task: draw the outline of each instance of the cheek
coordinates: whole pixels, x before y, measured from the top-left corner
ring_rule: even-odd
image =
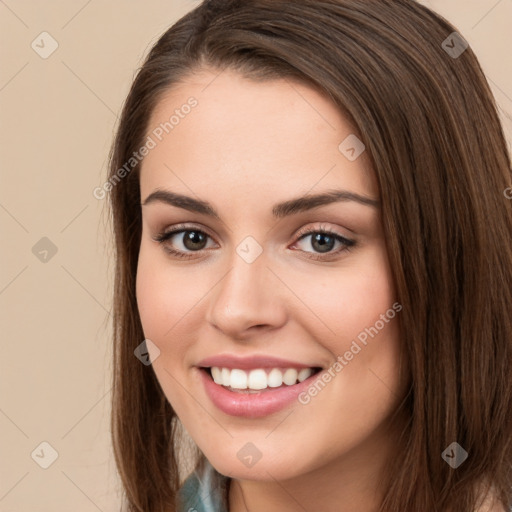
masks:
[[[136,279],[136,294],[138,309],[145,336],[150,339],[155,338],[160,338],[171,325],[163,326],[165,317],[164,310],[173,311],[172,304],[172,294],[165,291],[169,289],[165,276],[161,273],[160,265],[157,258],[151,258],[151,252],[145,249],[143,244],[140,251]]]
[[[184,267],[172,263],[162,249],[143,242],[140,251],[136,279],[136,295],[139,314],[145,337],[157,345],[161,353],[152,365],[158,379],[172,404],[181,400],[179,383],[188,377],[189,368],[195,361],[191,350],[197,340],[201,338],[201,331],[205,318],[208,294],[218,279],[218,275],[211,272],[203,272],[200,277]]]
[[[332,353],[338,354],[348,350],[351,341],[377,322],[385,337],[391,334],[391,321],[383,328],[379,320],[392,306],[395,301],[394,287],[384,254],[380,251],[376,251],[352,265],[335,270],[325,278],[296,280],[298,284],[296,289],[298,297],[305,297],[304,303],[309,307],[307,315],[297,315],[297,318],[303,318],[308,325],[303,326],[311,331],[314,322],[316,334],[320,343],[327,346]]]
[[[149,338],[153,337],[157,340],[165,341],[172,338],[191,309],[198,301],[202,295],[199,282],[192,282],[186,272],[170,265],[165,256],[160,249],[145,246],[143,242],[139,256],[136,280],[136,293],[138,309],[145,335]]]
[[[165,255],[159,254],[158,250],[143,244],[140,251],[136,279],[136,295],[139,314],[145,338],[151,340],[160,349],[160,354],[153,362],[151,366],[169,402],[180,411],[187,411],[190,405],[181,391],[179,383],[183,381],[185,369],[184,364],[186,360],[188,338],[185,334],[185,330],[190,331],[189,317],[187,313],[191,308],[190,301],[197,302],[197,297],[192,297],[189,291],[194,285],[188,284],[183,272],[171,267],[166,260]]]

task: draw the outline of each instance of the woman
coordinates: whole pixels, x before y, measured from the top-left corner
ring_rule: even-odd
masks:
[[[115,455],[130,511],[334,510],[339,511],[506,511],[512,502],[512,318],[512,204],[505,191],[512,185],[510,158],[492,95],[472,49],[447,21],[411,0],[210,0],[183,17],[160,38],[139,70],[125,104],[111,154],[109,183],[116,250],[114,380],[112,428]],[[182,426],[198,448],[192,474],[186,471]]]

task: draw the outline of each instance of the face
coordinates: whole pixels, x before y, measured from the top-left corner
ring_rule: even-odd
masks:
[[[347,464],[371,464],[390,442],[386,422],[404,396],[404,360],[400,357],[399,324],[400,306],[396,300],[381,222],[378,187],[367,155],[358,144],[354,129],[327,98],[308,86],[286,80],[255,83],[231,71],[217,72],[203,70],[180,83],[163,97],[151,117],[147,134],[154,143],[142,163],[140,178],[143,226],[137,275],[137,300],[144,333],[161,351],[151,364],[166,396],[189,434],[217,470],[232,477],[247,480],[289,479]],[[333,192],[330,202],[294,200]]]

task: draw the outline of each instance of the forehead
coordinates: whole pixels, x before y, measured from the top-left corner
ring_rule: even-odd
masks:
[[[330,188],[345,188],[357,193],[377,198],[378,194],[375,178],[370,166],[368,155],[364,152],[354,161],[350,161],[339,148],[340,143],[350,137],[356,136],[357,132],[327,97],[309,86],[289,79],[256,82],[245,78],[231,70],[217,71],[204,70],[188,76],[164,95],[152,113],[146,135],[152,138],[155,145],[144,158],[141,168],[141,198],[145,197],[156,188],[174,189],[187,194],[193,193],[221,201],[236,194],[246,205],[263,201],[274,202],[299,193],[316,192]]]

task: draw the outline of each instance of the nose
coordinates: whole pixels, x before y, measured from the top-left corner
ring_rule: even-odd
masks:
[[[261,335],[264,331],[277,329],[286,322],[286,309],[284,301],[280,294],[283,289],[282,283],[268,267],[268,262],[263,253],[253,262],[248,263],[236,253],[230,261],[231,267],[210,294],[210,300],[205,319],[215,328],[231,339],[246,340],[255,334]]]

